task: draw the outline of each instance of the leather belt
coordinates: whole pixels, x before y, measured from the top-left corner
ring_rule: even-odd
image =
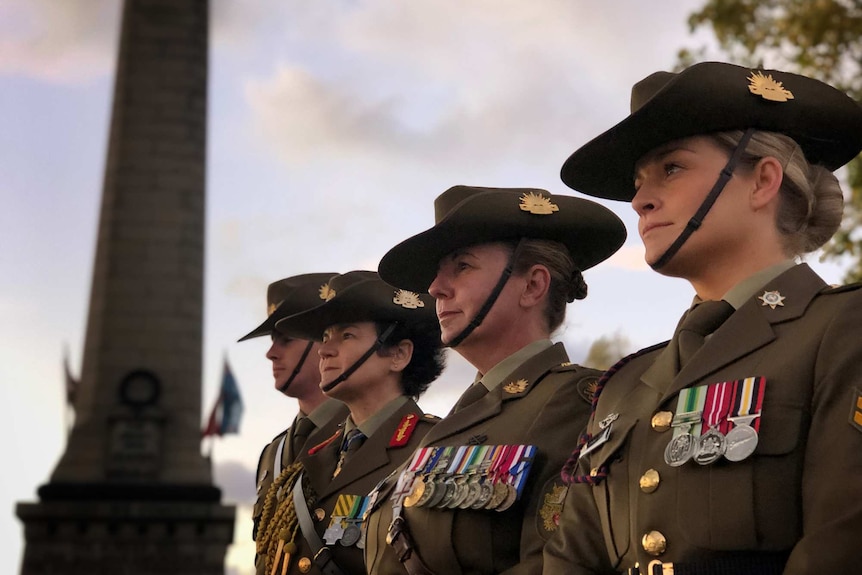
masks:
[[[788,556],[787,552],[765,553],[746,553],[717,557],[706,561],[677,563],[652,560],[645,569],[637,566],[630,568],[626,571],[627,575],[781,575],[787,562]]]
[[[411,536],[406,522],[403,517],[399,516],[394,518],[388,529],[386,540],[387,544],[391,546],[395,552],[399,560],[404,566],[409,575],[434,575],[434,572],[429,569],[424,563],[416,551],[414,542]]]
[[[345,575],[333,559],[332,551],[321,539],[317,533],[306,502],[302,487],[304,473],[300,473],[297,479],[292,492],[294,506],[298,521],[303,537],[311,548],[314,562],[325,575]]]

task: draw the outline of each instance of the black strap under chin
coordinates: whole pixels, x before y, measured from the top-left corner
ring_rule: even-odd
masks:
[[[456,347],[466,339],[481,323],[485,318],[498,298],[503,289],[511,276],[516,261],[522,249],[523,237],[518,243],[510,257],[507,264],[494,288],[476,315],[466,327],[452,340],[446,346],[452,348]]]
[[[719,177],[711,190],[693,217],[687,223],[686,227],[671,245],[657,261],[649,265],[654,270],[658,270],[669,262],[691,235],[695,231],[701,226],[703,220],[732,176],[735,168],[755,130],[749,128],[743,135],[727,163],[722,170]]]
[[[336,386],[347,379],[351,375],[374,353],[382,347],[382,346],[391,335],[397,326],[397,321],[388,326],[369,349],[352,365],[339,376],[331,382],[321,388],[323,392],[327,392],[331,390]]]
[[[278,388],[279,391],[282,392],[286,391],[300,371],[310,352],[314,344],[314,341],[309,341],[301,357],[295,367],[293,371],[288,379],[283,385]]]

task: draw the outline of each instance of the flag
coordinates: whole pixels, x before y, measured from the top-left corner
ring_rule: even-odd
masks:
[[[75,379],[71,372],[68,355],[68,350],[67,347],[64,351],[64,364],[65,386],[65,394],[66,404],[71,407],[74,408],[77,392],[79,385],[79,381]]]
[[[223,375],[220,391],[209,417],[207,424],[202,433],[204,437],[216,435],[221,436],[228,434],[238,434],[243,410],[243,404],[235,378],[225,358]]]

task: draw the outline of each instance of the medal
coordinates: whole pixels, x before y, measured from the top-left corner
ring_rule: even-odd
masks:
[[[665,449],[664,458],[666,463],[673,468],[683,465],[692,458],[696,450],[696,441],[695,437],[700,435],[701,420],[706,394],[705,386],[699,386],[694,388],[688,388],[681,390],[677,403],[677,411],[673,418],[671,425],[674,430],[672,438]]]
[[[361,535],[361,531],[360,527],[352,523],[345,528],[339,542],[342,546],[349,547],[355,545],[360,539]]]
[[[507,489],[507,494],[503,501],[496,507],[496,511],[500,512],[504,511],[508,509],[514,504],[517,499],[517,491],[514,486],[510,485],[504,485]]]
[[[698,439],[696,451],[693,457],[698,464],[705,465],[710,464],[718,460],[726,452],[726,439],[720,428],[722,426],[727,427],[726,419],[732,400],[732,395],[734,387],[732,382],[721,382],[708,386],[707,391],[703,419],[708,427],[707,431]]]
[[[323,537],[324,541],[329,545],[333,545],[340,540],[344,532],[344,528],[342,524],[343,517],[337,517],[333,516],[330,525],[325,531]]]
[[[727,448],[724,457],[730,461],[736,462],[741,461],[752,455],[756,448],[758,441],[758,432],[763,399],[765,391],[766,381],[764,377],[749,377],[735,382],[735,387],[733,396],[734,400],[729,419],[735,426],[726,434]]]

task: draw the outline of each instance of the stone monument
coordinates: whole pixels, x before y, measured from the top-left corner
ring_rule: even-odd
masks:
[[[81,382],[75,402],[76,420],[64,452],[48,483],[38,489],[39,503],[18,503],[17,514],[24,524],[25,542],[21,574],[223,574],[226,547],[232,541],[235,508],[220,504],[221,491],[213,485],[209,463],[201,454],[201,384],[208,33],[208,0],[126,0],[124,8]]]

